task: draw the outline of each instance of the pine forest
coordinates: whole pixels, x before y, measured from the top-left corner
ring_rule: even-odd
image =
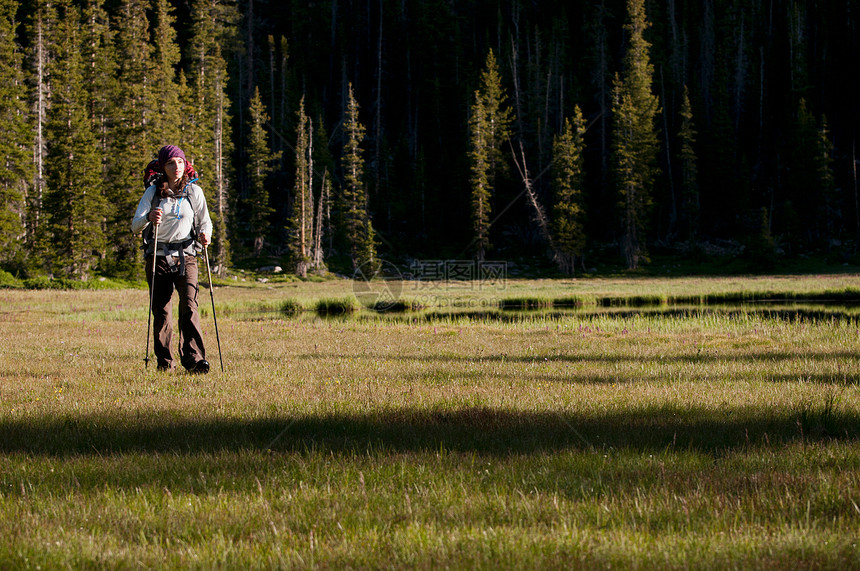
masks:
[[[0,0],[0,269],[14,276],[90,280],[97,276],[139,280],[144,273],[139,237],[131,235],[130,220],[143,193],[143,169],[163,144],[179,145],[199,173],[214,226],[210,255],[216,272],[278,264],[299,276],[351,272],[386,259],[406,268],[416,260],[533,260],[559,274],[578,274],[602,262],[633,271],[664,255],[701,263],[722,256],[744,258],[752,268],[766,268],[782,259],[813,258],[840,264],[860,259],[860,199],[857,176],[859,0],[595,0],[588,2],[543,0]]]

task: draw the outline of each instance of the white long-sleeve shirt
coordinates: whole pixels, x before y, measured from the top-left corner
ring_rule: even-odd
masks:
[[[197,235],[205,234],[211,243],[212,231],[212,225],[205,197],[201,188],[197,185],[192,183],[187,186],[188,197],[172,198],[161,198],[158,204],[162,211],[162,219],[158,229],[158,244],[183,242],[191,236],[192,224],[196,229]],[[139,203],[131,224],[133,234],[139,234],[151,224],[148,218],[151,209],[153,197],[157,189],[152,185],[146,189]],[[168,249],[166,254],[171,256],[178,255],[178,249]],[[194,245],[185,248],[185,253],[194,254]],[[158,247],[156,255],[165,255],[164,248]]]

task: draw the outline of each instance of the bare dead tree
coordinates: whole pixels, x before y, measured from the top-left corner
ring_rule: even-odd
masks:
[[[36,99],[34,112],[36,127],[36,137],[33,148],[35,169],[34,192],[29,209],[31,214],[28,221],[28,231],[30,240],[35,240],[35,236],[40,223],[43,198],[45,187],[45,176],[44,171],[47,152],[47,141],[44,134],[44,127],[46,122],[47,106],[49,95],[49,85],[47,80],[46,71],[48,60],[48,51],[46,43],[45,22],[40,11],[37,15],[35,35],[36,39],[35,45],[36,89]]]
[[[321,272],[325,269],[322,243],[324,231],[324,212],[328,214],[329,205],[330,183],[327,169],[323,174],[322,187],[319,201],[316,210],[316,218],[313,233],[312,264],[317,272]]]
[[[533,183],[528,170],[525,153],[522,141],[519,141],[519,146],[520,156],[518,156],[511,144],[511,149],[514,162],[523,181],[525,193],[534,211],[534,217],[539,226],[540,231],[542,236],[546,239],[553,254],[553,261],[557,262],[562,258],[550,231],[548,218],[538,196],[534,189]]]

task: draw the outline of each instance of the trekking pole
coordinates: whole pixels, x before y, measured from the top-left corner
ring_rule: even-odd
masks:
[[[150,331],[150,326],[153,310],[154,289],[155,281],[157,240],[159,224],[154,224],[153,254],[152,271],[150,283],[150,300],[147,327],[147,333],[146,352],[144,360],[145,362],[145,369],[148,369],[149,353]]]
[[[204,256],[206,264],[209,284],[210,297],[212,305],[213,317],[215,327],[217,346],[218,344],[219,359],[222,373],[224,372],[224,368],[217,323],[217,319],[215,307],[213,288],[210,266],[208,256],[208,246],[204,246]]]

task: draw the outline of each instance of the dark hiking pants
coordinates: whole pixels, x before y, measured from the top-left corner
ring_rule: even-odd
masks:
[[[152,298],[154,348],[158,369],[173,369],[175,365],[171,349],[173,329],[171,321],[172,297],[174,287],[177,291],[179,300],[179,327],[181,339],[180,362],[187,369],[192,369],[198,361],[205,359],[205,350],[201,332],[198,305],[198,266],[196,257],[185,255],[185,276],[180,275],[178,268],[178,258],[174,257],[175,264],[171,267],[164,256],[157,256],[155,272],[155,290],[152,292],[152,257],[146,259],[146,272]]]

